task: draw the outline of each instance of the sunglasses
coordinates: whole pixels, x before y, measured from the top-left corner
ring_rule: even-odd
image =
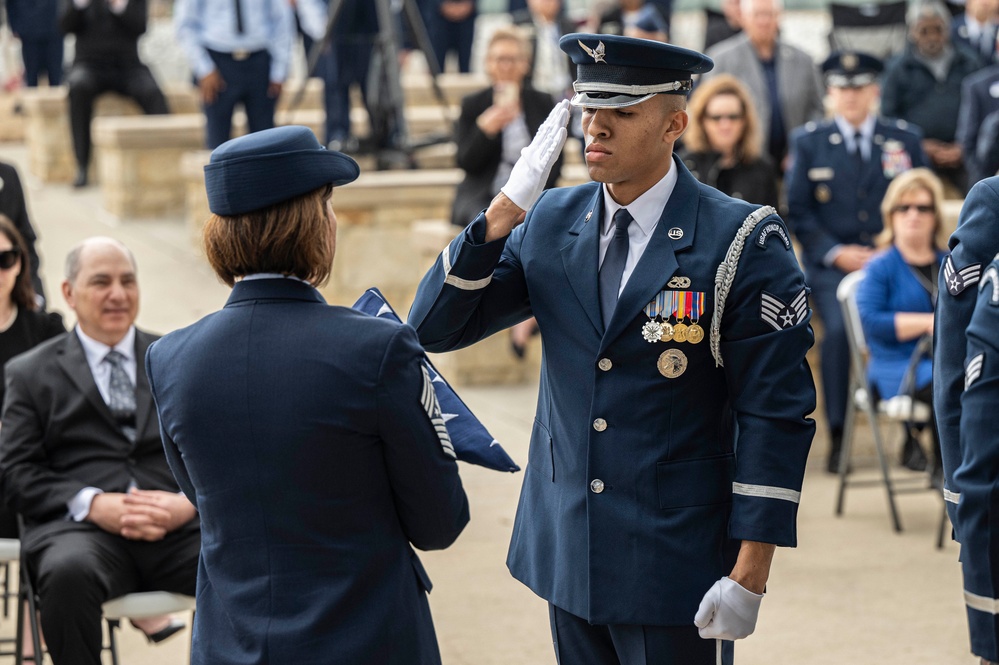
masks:
[[[911,208],[922,214],[928,214],[936,212],[934,206],[930,205],[902,204],[892,208],[892,213],[907,213]],[[1,253],[0,257],[2,257]]]
[[[722,120],[727,120],[733,122],[739,121],[744,118],[743,114],[723,114],[719,115],[704,115],[705,120],[708,120],[714,122],[718,122]]]
[[[20,254],[19,250],[15,248],[3,251],[0,251],[0,269],[7,270],[13,267],[18,261]]]

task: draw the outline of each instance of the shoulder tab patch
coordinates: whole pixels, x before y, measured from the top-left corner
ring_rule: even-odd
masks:
[[[952,256],[948,255],[945,261],[944,268],[944,278],[949,294],[956,297],[961,294],[967,287],[978,283],[981,276],[981,264],[976,262],[958,270],[954,265]]]
[[[984,361],[984,352],[970,359],[966,368],[964,389],[967,390],[980,376],[982,372]]]
[[[992,292],[990,296],[989,304],[995,306],[999,306],[999,270],[995,264],[991,264],[983,274],[979,286],[979,293],[983,290],[987,284],[991,284],[992,288]]]
[[[760,315],[762,320],[778,331],[795,326],[803,321],[807,313],[807,290],[803,287],[792,299],[790,304],[786,304],[779,298],[764,291],[761,295],[761,306]]]
[[[777,221],[771,221],[763,224],[758,234],[756,241],[756,245],[761,249],[765,249],[767,240],[772,236],[776,236],[780,239],[786,250],[791,250],[791,241],[787,232],[783,224]]]

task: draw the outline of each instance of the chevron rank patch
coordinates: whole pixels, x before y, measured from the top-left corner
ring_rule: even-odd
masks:
[[[760,315],[762,320],[778,331],[795,326],[805,319],[807,312],[807,290],[803,287],[792,299],[790,304],[786,304],[778,297],[766,292],[762,292]]]
[[[424,378],[421,399],[422,405],[435,429],[444,452],[452,458],[456,458],[456,454],[448,432],[442,412],[438,402],[431,378],[426,366],[421,365]]]
[[[995,265],[990,265],[986,270],[982,276],[979,286],[979,291],[983,290],[985,286],[991,284],[992,288],[989,304],[995,306],[999,305],[999,272]]]
[[[984,353],[982,353],[971,359],[966,368],[965,377],[965,391],[981,376],[984,362]]]
[[[954,265],[952,256],[947,256],[944,266],[944,277],[948,292],[953,296],[957,296],[961,293],[969,286],[978,283],[981,273],[981,263],[977,263],[971,264],[959,270]]]

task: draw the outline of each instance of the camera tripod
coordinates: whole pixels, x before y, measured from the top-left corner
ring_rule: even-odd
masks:
[[[454,137],[453,123],[448,112],[448,104],[437,79],[440,71],[426,27],[415,0],[373,0],[377,15],[378,27],[372,51],[365,102],[369,114],[370,134],[368,142],[375,156],[378,169],[397,167],[415,168],[415,150],[449,141]],[[425,56],[435,98],[440,106],[449,131],[428,136],[416,143],[411,139],[406,121],[399,63],[399,41],[395,28],[395,16],[400,4],[406,22],[418,48]],[[332,47],[335,29],[345,2],[366,2],[370,0],[331,0],[326,28],[323,38],[314,43],[309,53],[307,78],[314,75],[323,51]],[[290,105],[292,109],[298,108],[304,94],[305,86],[304,82]]]

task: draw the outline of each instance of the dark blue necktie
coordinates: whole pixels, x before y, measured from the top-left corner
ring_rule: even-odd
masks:
[[[605,329],[609,324],[618,299],[624,269],[629,249],[628,225],[634,220],[625,208],[621,208],[614,214],[613,222],[615,226],[613,237],[605,255],[604,260],[599,272],[599,286],[601,310]]]

